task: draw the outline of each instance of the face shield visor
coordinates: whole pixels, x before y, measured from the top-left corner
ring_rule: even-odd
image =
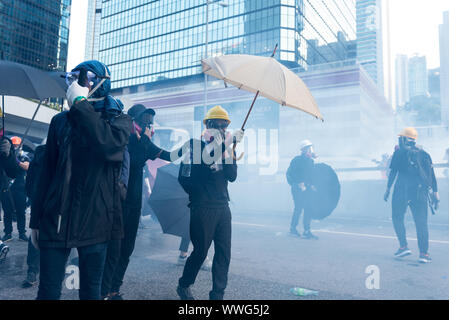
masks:
[[[399,147],[403,149],[409,149],[415,146],[416,145],[416,141],[413,139],[408,137],[402,136],[400,136],[399,139]]]
[[[91,71],[87,71],[87,80],[89,88],[89,93],[87,98],[90,98],[98,88],[100,88],[103,83],[108,79],[110,79],[109,75],[103,76],[105,77],[98,76],[94,73]],[[73,71],[75,72],[70,72],[66,73],[66,84],[69,86],[74,82],[79,80],[80,71]],[[94,101],[98,99],[89,99],[90,101]]]

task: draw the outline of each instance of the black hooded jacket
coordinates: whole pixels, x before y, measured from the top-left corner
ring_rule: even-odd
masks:
[[[70,111],[59,114],[52,119],[48,134],[43,166],[38,181],[39,187],[32,200],[33,205],[31,215],[30,228],[39,230],[39,245],[43,247],[58,247],[71,248],[96,244],[123,237],[123,226],[119,185],[120,170],[124,157],[124,149],[127,144],[131,129],[131,119],[126,115],[122,114],[112,118],[94,110],[90,103],[86,101],[82,101],[71,107]]]

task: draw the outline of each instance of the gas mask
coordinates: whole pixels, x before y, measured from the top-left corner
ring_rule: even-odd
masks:
[[[416,146],[416,141],[413,139],[408,137],[402,136],[400,136],[399,139],[399,147],[402,149],[410,149]]]
[[[309,146],[305,148],[302,151],[303,154],[312,159],[316,159],[317,157],[314,151],[313,146]]]
[[[148,127],[151,131],[153,124],[153,115],[147,112],[146,112],[136,119],[136,122],[143,131]]]
[[[228,125],[229,127],[229,123],[227,120],[221,119],[210,119],[212,120],[207,120],[206,125],[207,129],[214,129],[218,131],[224,140],[226,137],[226,133]]]
[[[104,97],[100,98],[91,98],[91,97],[101,86],[107,79],[111,79],[108,73],[106,68],[105,67],[106,76],[104,77],[97,76],[96,74],[91,71],[87,71],[87,79],[90,91],[89,92],[88,97],[87,97],[89,101],[99,101],[104,99]],[[73,82],[78,81],[80,73],[80,71],[73,71],[75,72],[70,72],[66,74],[66,83],[69,87]]]

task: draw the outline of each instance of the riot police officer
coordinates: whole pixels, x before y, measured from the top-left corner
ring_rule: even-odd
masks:
[[[404,222],[404,218],[407,208],[410,207],[414,220],[416,228],[418,241],[418,246],[420,251],[419,262],[423,263],[427,263],[431,261],[428,251],[429,243],[429,237],[427,221],[430,189],[432,199],[436,209],[438,208],[439,198],[436,180],[430,155],[421,148],[416,145],[418,134],[415,128],[406,128],[399,135],[399,146],[394,153],[391,162],[387,189],[384,197],[384,201],[388,201],[390,190],[395,180],[396,180],[392,198],[392,217],[394,228],[400,244],[400,247],[394,255],[398,258],[404,257],[411,254],[411,250],[408,247]]]

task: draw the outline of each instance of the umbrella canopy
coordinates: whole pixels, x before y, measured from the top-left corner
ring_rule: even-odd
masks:
[[[65,97],[65,91],[49,73],[29,66],[13,62],[1,60],[0,63],[0,95],[13,96],[42,100],[49,98],[61,98]]]
[[[188,196],[182,188],[178,181],[179,165],[170,164],[158,168],[156,178],[149,201],[150,204],[153,210],[156,215],[164,233],[170,234],[182,237],[188,237],[190,233],[189,229],[190,223],[190,212],[188,206],[189,201]]]
[[[314,166],[312,177],[312,183],[316,190],[308,192],[306,210],[311,213],[313,219],[317,220],[321,220],[329,216],[336,208],[340,198],[340,185],[337,174],[335,172],[331,167],[323,163],[319,163]]]
[[[317,104],[310,91],[301,79],[295,74],[275,59],[271,57],[265,57],[249,55],[236,54],[234,55],[225,55],[201,60],[203,72],[209,75],[222,80],[241,89],[261,95],[284,106],[295,108],[305,112],[319,119],[323,120]]]

